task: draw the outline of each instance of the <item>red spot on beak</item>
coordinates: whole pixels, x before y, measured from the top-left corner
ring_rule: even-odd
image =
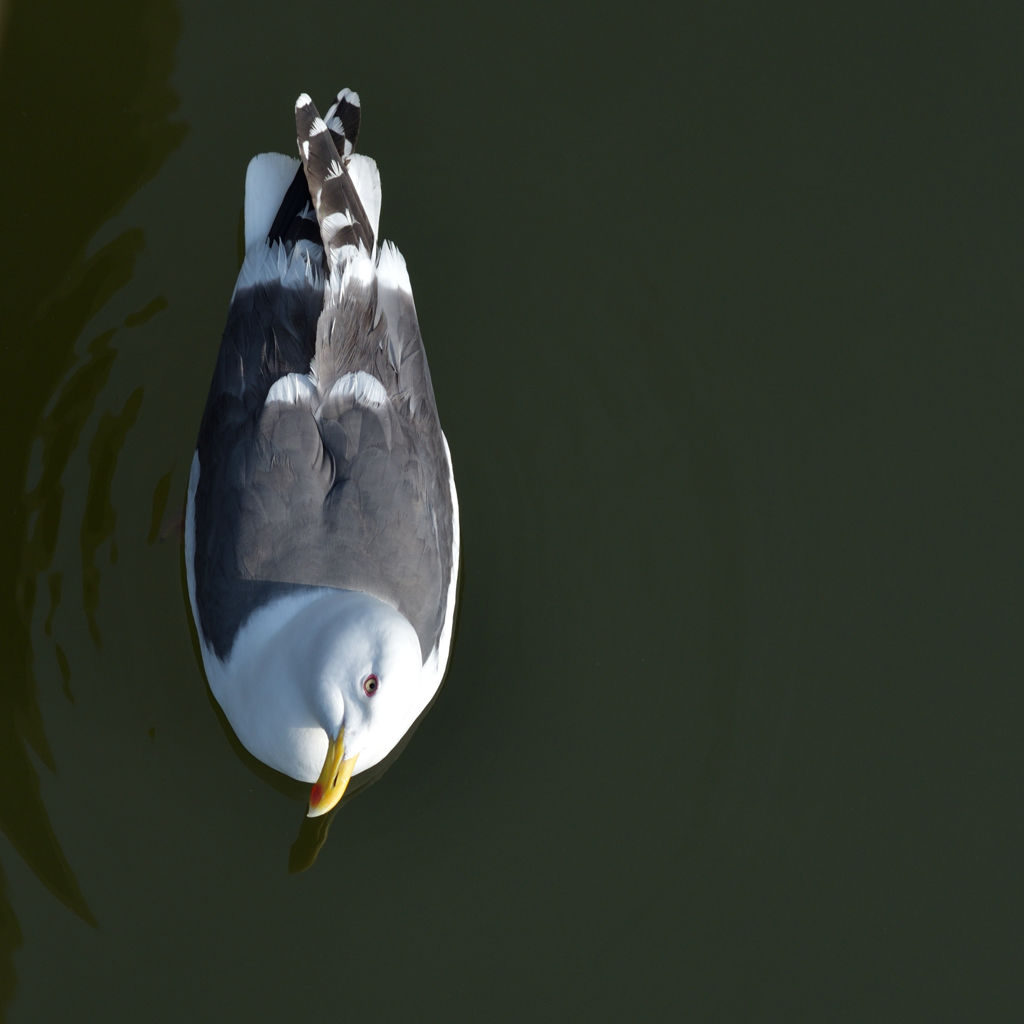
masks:
[[[324,792],[322,787],[318,782],[312,786],[310,796],[310,806],[315,807],[319,804],[323,797]]]

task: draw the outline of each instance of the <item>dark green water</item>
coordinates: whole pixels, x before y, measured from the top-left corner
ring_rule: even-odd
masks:
[[[1019,11],[922,9],[674,5],[301,5],[108,0],[94,5],[12,0],[0,44],[0,342],[5,361],[0,481],[0,865],[0,1001],[10,1022],[1016,1020],[1024,1010],[1022,515],[1024,192],[1024,25]],[[463,506],[464,578],[459,633],[446,688],[406,750],[379,782],[345,801],[312,868],[289,874],[304,809],[236,755],[210,701],[194,654],[174,525],[234,277],[245,165],[256,151],[293,151],[292,101],[304,89],[322,106],[344,84],[364,97],[362,150],[378,159],[384,186],[382,229],[407,255]]]

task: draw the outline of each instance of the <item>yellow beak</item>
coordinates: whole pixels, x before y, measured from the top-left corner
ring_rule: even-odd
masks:
[[[322,816],[338,804],[345,791],[354,769],[359,754],[344,760],[344,727],[335,740],[330,740],[324,765],[318,780],[311,788],[308,817]]]

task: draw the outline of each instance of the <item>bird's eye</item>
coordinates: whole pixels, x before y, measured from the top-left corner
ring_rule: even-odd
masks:
[[[364,691],[367,696],[373,696],[377,691],[379,687],[379,681],[376,675],[371,674],[364,680],[363,687]]]

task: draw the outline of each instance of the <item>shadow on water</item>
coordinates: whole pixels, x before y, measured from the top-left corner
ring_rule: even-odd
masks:
[[[105,540],[111,540],[110,560],[113,565],[117,560],[117,548],[113,538],[116,521],[116,513],[111,502],[111,489],[118,456],[141,407],[143,390],[140,386],[129,396],[120,414],[103,413],[89,450],[90,481],[80,533],[82,568],[83,605],[87,616],[90,632],[98,648],[101,644],[101,636],[95,615],[99,602],[100,571],[95,562],[96,551]]]
[[[0,189],[10,200],[0,227],[4,265],[0,280],[0,306],[4,311],[3,351],[9,388],[3,407],[3,443],[0,453],[0,633],[4,654],[0,686],[0,828],[45,886],[86,922],[96,923],[49,821],[29,747],[51,772],[56,769],[37,703],[30,630],[40,575],[48,571],[55,549],[63,499],[62,476],[109,375],[116,353],[111,330],[89,341],[83,364],[72,372],[76,340],[93,315],[131,279],[143,232],[128,230],[88,257],[87,243],[181,142],[187,126],[169,120],[179,101],[168,83],[180,28],[178,11],[170,0],[115,0],[100,11],[84,5],[26,0],[4,4],[6,17],[0,53]],[[89,451],[93,478],[82,536],[83,563],[114,527],[108,492],[120,437],[130,426],[142,397],[132,396],[118,417],[105,414]],[[12,957],[22,937],[0,878],[0,1015],[17,986]],[[38,435],[42,443],[41,473],[25,494],[31,446]],[[59,574],[47,578],[50,605],[46,633],[62,591]],[[70,666],[61,648],[54,652],[70,698]],[[67,377],[53,403],[53,391]]]

